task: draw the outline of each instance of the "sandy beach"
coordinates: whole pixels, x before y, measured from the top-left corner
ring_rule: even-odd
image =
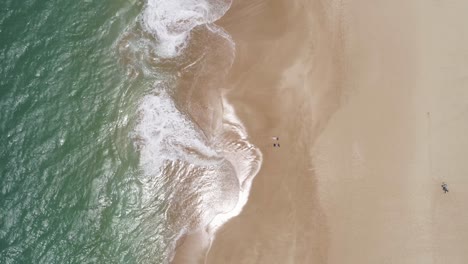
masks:
[[[467,204],[468,168],[464,160],[468,155],[468,77],[468,31],[464,12],[468,7],[465,1],[438,2],[434,1],[372,1],[238,0],[218,23],[231,34],[236,44],[236,59],[228,80],[228,98],[247,127],[251,142],[260,148],[264,156],[262,168],[254,181],[248,202],[239,216],[232,219],[219,230],[206,256],[199,263],[337,263],[466,263],[468,259],[468,208]],[[450,192],[445,195],[441,189],[442,182],[447,182]],[[281,147],[273,148],[274,136],[278,136]]]

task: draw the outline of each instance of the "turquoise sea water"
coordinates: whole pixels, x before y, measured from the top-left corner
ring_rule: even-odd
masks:
[[[168,263],[172,258],[177,240],[185,235],[198,234],[207,246],[219,227],[240,212],[247,200],[252,180],[260,168],[262,153],[248,141],[246,130],[223,95],[224,79],[234,59],[235,45],[228,33],[214,24],[229,8],[230,0],[156,0],[140,1],[120,0],[110,1],[4,0],[0,7],[0,263]]]
[[[107,1],[4,0],[0,7],[0,263],[159,263],[165,243],[160,239],[158,214],[161,204],[154,202],[150,211],[140,206],[140,186],[136,178],[138,172],[137,157],[128,136],[132,124],[128,120],[134,112],[136,102],[144,91],[146,78],[129,78],[119,62],[116,45],[121,34],[135,19],[143,6],[125,0]]]

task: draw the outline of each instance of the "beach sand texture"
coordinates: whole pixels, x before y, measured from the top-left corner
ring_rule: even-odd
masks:
[[[174,263],[330,263],[336,264],[351,263],[468,263],[468,162],[468,51],[467,2],[459,0],[449,1],[384,0],[329,1],[307,0],[235,0],[230,10],[218,23],[232,36],[236,44],[236,58],[228,80],[228,87],[234,88],[226,95],[247,128],[251,140],[263,153],[263,165],[252,186],[249,200],[240,215],[232,219],[219,230],[206,256],[197,258],[183,244],[178,250]],[[273,148],[273,136],[280,137],[281,148]],[[450,192],[444,195],[440,186],[443,181],[447,182]]]

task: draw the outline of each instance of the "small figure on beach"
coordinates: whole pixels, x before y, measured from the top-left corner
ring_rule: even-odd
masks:
[[[280,144],[278,143],[273,143],[273,147],[280,147]],[[273,137],[274,140],[279,141],[279,137]]]
[[[448,187],[448,186],[444,181],[441,186],[444,192],[445,193],[449,192]]]

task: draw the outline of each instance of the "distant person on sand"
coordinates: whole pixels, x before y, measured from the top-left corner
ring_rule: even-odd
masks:
[[[444,182],[443,182],[441,186],[444,192],[445,193],[449,192],[447,184]]]
[[[273,143],[273,147],[280,147],[280,144],[278,143]],[[279,137],[273,137],[274,140],[279,141]]]

